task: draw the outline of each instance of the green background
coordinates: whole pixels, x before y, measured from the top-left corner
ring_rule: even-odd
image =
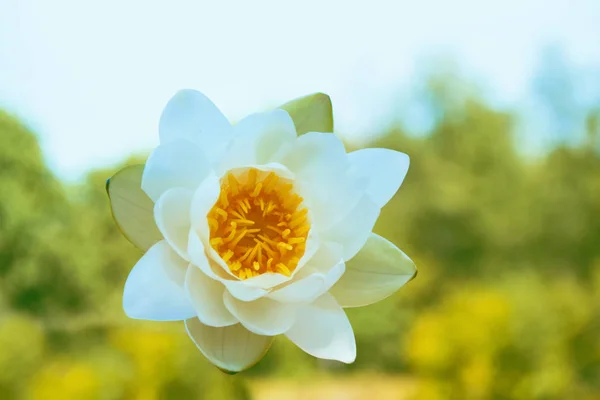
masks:
[[[358,357],[352,366],[314,359],[293,346],[284,337],[278,338],[266,358],[251,370],[233,377],[223,374],[206,362],[184,333],[182,324],[133,321],[122,315],[121,299],[124,280],[141,253],[123,238],[112,221],[104,183],[120,166],[92,172],[79,184],[63,184],[46,167],[35,134],[9,114],[0,112],[0,399],[8,399],[334,399],[600,399],[600,199],[599,108],[580,106],[577,111],[585,120],[584,135],[574,129],[561,132],[548,152],[532,155],[524,149],[517,110],[499,110],[488,105],[471,85],[452,76],[431,76],[425,83],[425,93],[438,114],[431,130],[420,136],[403,130],[400,123],[392,123],[365,147],[389,147],[411,155],[411,167],[402,188],[384,209],[375,231],[398,244],[419,266],[419,276],[386,301],[365,308],[347,310],[357,337]],[[125,163],[142,162],[142,155]]]

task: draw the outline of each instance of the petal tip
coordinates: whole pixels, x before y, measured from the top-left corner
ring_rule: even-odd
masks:
[[[286,110],[292,118],[295,124],[298,135],[301,135],[311,131],[331,133],[334,127],[331,98],[327,94],[320,92],[316,92],[296,99],[282,105],[279,108]]]
[[[345,359],[340,359],[339,361],[345,364],[353,364],[356,360],[356,355],[355,353],[352,357],[344,358]]]
[[[419,271],[416,265],[413,263],[414,268],[414,272],[412,276],[407,282],[407,283],[412,281],[413,280],[417,277]]]
[[[218,369],[225,374],[232,376],[237,374],[243,371],[233,371],[222,368],[221,368],[217,366],[217,370]]]
[[[105,183],[105,189],[106,193],[110,200],[110,191],[109,193],[110,180],[113,178],[111,177],[107,179]]]
[[[332,108],[332,102],[330,96],[325,93],[321,92],[317,92],[315,93],[306,97],[312,97],[315,101],[322,102],[330,109]]]

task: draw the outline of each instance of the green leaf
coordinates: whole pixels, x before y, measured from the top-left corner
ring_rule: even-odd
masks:
[[[330,97],[323,93],[315,93],[291,101],[279,107],[285,110],[289,113],[295,124],[298,136],[309,132],[333,132],[333,124],[332,105]]]
[[[125,237],[138,248],[145,251],[163,238],[155,224],[153,212],[154,204],[151,200],[141,188],[141,181],[144,168],[144,165],[134,165],[123,168],[106,182],[106,189],[110,200],[112,215],[117,225]]]

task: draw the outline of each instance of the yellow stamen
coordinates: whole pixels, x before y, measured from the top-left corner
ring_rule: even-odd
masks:
[[[224,242],[223,238],[219,237],[217,237],[210,240],[210,242],[211,246],[216,247],[224,243]]]
[[[241,267],[242,266],[241,262],[237,261],[234,261],[230,266],[231,270],[235,272],[236,271],[238,271]]]
[[[228,200],[227,193],[226,191],[222,191],[220,194],[220,200],[223,207],[226,208],[229,206],[229,202]]]
[[[234,254],[232,250],[228,249],[226,253],[222,256],[222,259],[226,262],[228,262]]]
[[[228,246],[231,248],[235,247],[241,240],[245,235],[246,235],[247,231],[246,229],[242,229],[241,232]],[[291,242],[291,239],[290,241],[287,242]]]
[[[302,236],[307,234],[310,229],[310,225],[306,224],[308,225],[304,225],[295,230],[294,233],[298,236]]]
[[[289,251],[293,249],[293,246],[284,242],[279,242],[277,245],[278,248],[287,250]]]
[[[239,224],[250,225],[254,225],[255,223],[254,221],[246,219],[236,219],[233,221]]]
[[[271,230],[278,234],[282,235],[282,231],[276,227],[272,226],[268,225],[270,226],[267,226],[266,228]]]
[[[290,270],[288,268],[285,264],[281,263],[278,263],[277,266],[276,265],[278,271],[287,276],[290,276],[291,274]]]
[[[226,212],[222,209],[217,207],[215,211],[216,211],[216,213],[223,217],[223,220],[226,221],[228,216],[227,212]]]
[[[247,186],[249,189],[255,186],[258,173],[258,170],[251,168],[248,173],[248,179]],[[257,196],[253,196],[251,197],[255,197]]]
[[[305,251],[307,235],[310,230],[307,208],[301,206],[303,199],[295,193],[293,183],[272,172],[266,173],[250,167],[247,171],[230,172],[221,180],[221,190],[217,203],[208,213],[207,220],[210,232],[209,243],[227,264],[231,272],[241,279],[246,279],[266,273],[278,273],[289,276],[293,273]]]
[[[253,192],[249,195],[254,198],[258,196],[259,195],[262,188],[262,183],[258,183],[255,188]]]
[[[210,230],[211,229],[217,230],[219,226],[218,221],[215,219],[213,218],[209,218],[207,219]]]
[[[247,249],[243,256],[241,256],[238,260],[239,262],[243,262],[247,259],[251,252],[253,248],[253,247]]]
[[[233,174],[228,174],[227,178],[231,191],[231,193],[235,196],[237,195],[239,191],[238,182]],[[223,189],[224,188],[220,189],[223,190]]]

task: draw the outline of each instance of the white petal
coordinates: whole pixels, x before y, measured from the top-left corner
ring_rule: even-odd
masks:
[[[207,218],[208,213],[215,204],[218,199],[220,192],[220,185],[218,177],[211,173],[201,183],[196,190],[192,199],[191,214],[192,225],[202,240],[207,243],[209,239],[209,230]]]
[[[189,298],[197,313],[199,319],[203,324],[216,327],[220,327],[232,325],[238,322],[236,318],[228,311],[223,302],[223,295],[225,288],[223,284],[206,276],[199,268],[192,266],[187,270],[185,288]]]
[[[134,165],[123,168],[107,181],[106,189],[109,196],[113,218],[126,238],[139,248],[145,251],[163,238],[155,224],[153,212],[154,203],[141,188],[141,183],[144,165]]]
[[[315,273],[291,283],[281,288],[270,293],[268,297],[274,300],[284,303],[309,303],[315,299],[324,292],[325,282],[325,278],[323,274]]]
[[[280,162],[291,170],[296,175],[295,188],[305,200],[306,205],[310,208],[316,229],[323,231],[341,219],[358,201],[362,195],[365,185],[362,178],[348,174],[349,163],[343,144],[339,138],[332,134],[311,132],[298,138],[292,145],[288,145],[274,156],[274,161]]]
[[[227,308],[246,328],[255,333],[261,335],[274,336],[286,332],[293,324],[295,320],[296,310],[295,306],[278,302],[264,297],[251,302],[244,302],[236,299],[227,291],[224,296],[225,304]]]
[[[124,312],[131,318],[161,321],[174,321],[186,319],[196,315],[195,311],[185,294],[182,286],[174,278],[182,275],[178,271],[185,270],[188,264],[176,254],[165,241],[160,241],[149,249],[147,253],[139,260],[130,273],[125,285],[123,299]]]
[[[367,191],[375,202],[381,209],[395,194],[402,183],[408,171],[410,160],[407,154],[387,149],[379,148],[368,148],[349,153],[348,157],[351,164],[351,172],[357,175],[368,179]]]
[[[265,273],[245,280],[244,281],[245,284],[251,287],[266,289],[273,287],[282,283],[290,280],[290,277],[283,275],[279,273]]]
[[[197,318],[185,320],[186,330],[192,340],[205,357],[216,366],[226,372],[232,373],[239,372],[251,367],[262,359],[267,352],[272,342],[273,337],[257,335],[249,331],[240,324],[219,328],[207,326],[201,323]]]
[[[150,155],[146,163],[142,179],[142,188],[155,203],[161,195],[167,190],[174,187],[181,187],[195,190],[207,175],[210,170],[210,165],[200,148],[190,141],[182,140],[179,140],[160,145]]]
[[[159,132],[161,145],[182,139],[194,142],[203,150],[209,159],[216,160],[222,153],[226,145],[232,137],[232,127],[226,118],[210,100],[200,92],[193,90],[181,90],[174,95],[166,105],[159,122]]]
[[[343,144],[339,138],[333,134],[328,133],[310,132],[297,138],[291,145],[281,149],[281,151],[274,155],[273,161],[279,162],[287,167],[301,179],[309,178],[333,170],[345,171],[349,165]]]
[[[273,172],[280,177],[288,179],[293,181],[295,178],[295,174],[282,164],[274,162],[263,164],[246,164],[237,166],[230,170],[235,173],[240,172],[240,173],[245,171],[249,168],[253,168],[265,172]]]
[[[332,267],[341,261],[343,261],[343,248],[340,244],[331,242],[322,242],[318,249],[308,261],[304,269],[298,273],[299,276],[304,277],[316,273],[326,274]]]
[[[223,282],[231,295],[237,299],[242,301],[247,302],[253,301],[261,298],[267,295],[268,291],[264,289],[247,285],[245,281],[241,280],[227,280]]]
[[[384,238],[372,233],[363,248],[350,260],[346,264],[346,272],[338,282],[330,291],[343,307],[356,307],[368,305],[384,299],[392,294],[416,275],[417,270],[413,262],[399,249],[395,245]]]
[[[309,260],[307,264],[291,283],[271,292],[268,297],[281,302],[288,303],[310,303],[327,291],[335,284],[344,273],[345,267],[342,255],[342,247],[334,243],[322,245],[317,253]]]
[[[172,248],[183,258],[188,261],[190,260],[187,250],[188,244],[188,237],[191,225],[190,214],[191,203],[193,191],[183,188],[172,188],[163,193],[155,205],[154,211],[156,223],[161,233]]]
[[[273,154],[283,145],[287,143],[291,143],[296,137],[296,133],[294,123],[288,113],[283,110],[276,110],[267,112],[254,114],[247,117],[234,126],[234,138],[226,152],[224,158],[220,171],[225,171],[235,167],[254,164],[263,164],[267,163]]]
[[[346,269],[344,260],[341,260],[333,266],[325,275],[325,285],[323,290],[323,294],[324,293],[330,290],[339,280],[344,274]]]
[[[323,232],[340,223],[346,216],[356,205],[364,195],[366,186],[366,180],[354,176],[347,173],[343,173],[337,176],[328,176],[323,174],[316,178],[302,189],[310,193],[307,197],[311,211],[315,221],[314,226],[319,232]]]
[[[339,243],[343,246],[344,259],[347,260],[351,258],[357,253],[367,240],[380,213],[380,208],[371,199],[369,195],[365,194],[348,214],[339,222],[326,231],[322,233],[323,240]]]
[[[344,311],[337,303],[333,296],[327,293],[322,296],[313,303],[299,308],[295,324],[287,331],[286,336],[299,347],[309,354],[319,358],[337,360],[346,363],[352,363],[356,357],[356,343],[351,325]]]

